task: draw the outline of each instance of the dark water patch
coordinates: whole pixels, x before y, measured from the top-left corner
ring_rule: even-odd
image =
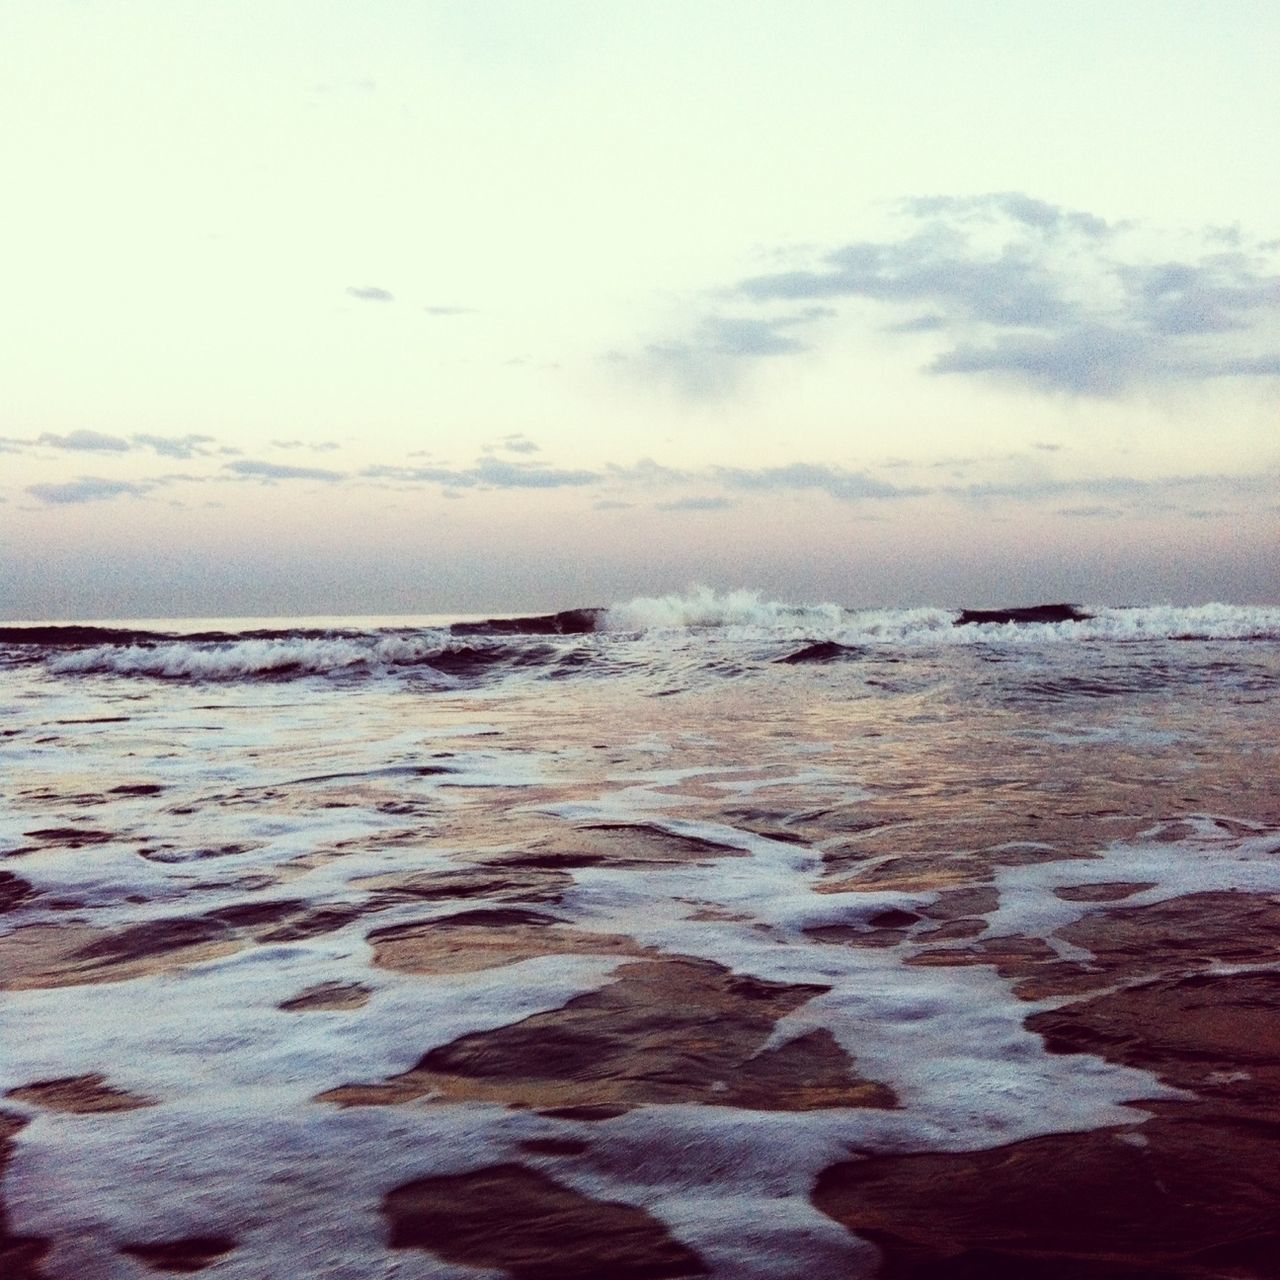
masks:
[[[1120,900],[1155,887],[1155,882],[1145,881],[1141,882],[1104,882],[1072,885],[1055,888],[1053,892],[1056,897],[1069,901],[1088,902],[1106,902]]]
[[[919,921],[922,917],[914,912],[898,909],[889,909],[868,918],[867,923],[874,928],[902,929],[906,928]]]
[[[122,964],[225,939],[228,929],[222,922],[205,917],[178,917],[154,921],[128,927],[79,949],[73,953],[72,959],[102,965]]]
[[[171,1273],[193,1273],[206,1269],[237,1247],[237,1242],[227,1237],[219,1236],[194,1236],[159,1242],[121,1245],[120,1252],[136,1259],[152,1270]]]
[[[513,908],[492,908],[467,910],[433,920],[432,925],[444,927],[504,927],[521,925],[525,926],[544,927],[563,922],[559,918],[529,909]],[[380,930],[374,932],[385,937]],[[376,935],[370,934],[371,941]]]
[[[277,1007],[283,1011],[294,1012],[345,1010],[363,1007],[367,1004],[372,993],[372,988],[359,983],[333,981],[315,985],[304,990],[280,1003]]]
[[[361,906],[346,904],[335,904],[317,908],[286,924],[259,935],[260,942],[273,943],[300,941],[333,932],[345,927],[364,913]]]
[[[590,1144],[582,1140],[565,1138],[526,1139],[517,1144],[520,1149],[530,1154],[554,1156],[573,1156],[583,1154],[590,1149]]]
[[[597,1123],[614,1119],[626,1114],[631,1108],[624,1106],[582,1104],[559,1107],[539,1108],[538,1114],[548,1118]]]
[[[1126,987],[1028,1018],[1028,1029],[1044,1037],[1046,1051],[1061,1054],[1088,1054],[1151,1071],[1169,1083],[1280,1124],[1280,975],[1272,971],[1228,974],[1199,974]]]
[[[247,902],[235,904],[206,913],[207,919],[236,928],[272,924],[291,916],[307,905],[304,898],[262,902]]]
[[[614,849],[624,859],[638,859],[643,862],[654,861],[684,860],[692,856],[745,856],[743,848],[705,837],[671,831],[656,824],[613,822],[583,825],[577,829],[601,844],[610,854],[610,862],[615,860]]]
[[[831,641],[822,641],[813,643],[799,650],[774,660],[777,664],[787,664],[794,665],[812,663],[824,663],[836,661],[851,660],[865,656],[866,650],[856,646],[847,646]]]
[[[503,663],[522,660],[523,656],[519,650],[500,646],[486,647],[461,646],[456,648],[449,647],[421,659],[420,664],[449,675],[462,677],[479,674],[495,666]]]
[[[605,989],[573,999],[560,1010],[534,1016],[512,1026],[466,1036],[425,1055],[417,1070],[480,1080],[505,1079],[514,1083],[544,1081],[570,1088],[585,1102],[696,1102],[774,1110],[802,1110],[832,1106],[892,1106],[891,1094],[850,1074],[850,1058],[822,1032],[767,1049],[777,1020],[828,989],[820,985],[779,983],[735,975],[713,962],[682,959],[630,965]],[[706,1038],[709,1026],[715,1026],[714,1040]]]
[[[581,674],[597,664],[597,655],[588,648],[576,648],[559,655],[546,673],[548,679],[562,679]]]
[[[0,871],[0,915],[11,911],[34,895],[34,890],[32,885],[12,872]]]
[[[552,850],[515,853],[487,857],[483,860],[485,866],[508,867],[519,870],[571,870],[599,865],[606,860],[603,855],[572,851],[559,851]]]
[[[374,945],[417,938],[425,933],[456,928],[502,928],[523,927],[546,928],[562,922],[558,918],[537,911],[516,908],[510,909],[495,908],[463,911],[447,916],[376,928],[366,935],[367,941]]]
[[[313,775],[291,780],[283,784],[285,788],[319,783],[342,782],[352,782],[391,777],[410,777],[423,778],[450,774],[458,772],[450,766],[438,765],[415,765],[391,766],[356,772]],[[273,792],[261,798],[274,798],[280,793]]]
[[[427,1177],[403,1184],[387,1194],[382,1207],[389,1224],[391,1249],[419,1248],[453,1263],[503,1272],[514,1280],[664,1280],[709,1274],[698,1256],[673,1238],[664,1224],[643,1209],[631,1205],[594,1199],[518,1163],[496,1165],[467,1173]]]
[[[154,845],[145,845],[137,849],[137,855],[149,861],[164,864],[174,864],[207,860],[240,855],[262,847],[261,843],[230,843],[212,846],[181,847],[166,842]],[[172,812],[194,812],[194,810],[175,810]]]
[[[30,830],[23,833],[25,838],[38,841],[44,846],[77,849],[87,846],[105,844],[118,838],[115,833],[86,828],[68,827],[51,827]]]
[[[143,797],[161,794],[165,789],[164,785],[153,783],[136,783],[132,784],[124,784],[111,788],[107,794],[131,797]]]
[[[1202,1118],[1186,1108],[1142,1125],[1054,1135],[981,1151],[874,1156],[835,1164],[820,1174],[811,1197],[817,1209],[876,1244],[886,1257],[880,1275],[902,1280],[1273,1280],[1280,1251],[1280,1184],[1274,1176],[1276,1131]]]
[[[461,869],[377,877],[367,882],[368,887],[376,891],[375,904],[381,906],[410,901],[440,901],[481,898],[505,901],[557,902],[573,881],[566,872],[537,869],[485,869],[471,870]]]
[[[484,621],[454,623],[449,628],[451,635],[470,636],[493,634],[546,635],[588,634],[596,631],[598,622],[606,611],[602,608],[570,609],[553,614],[519,618],[489,619]]]
[[[74,1114],[89,1114],[135,1110],[157,1105],[155,1099],[112,1086],[101,1073],[92,1073],[83,1075],[36,1081],[8,1090],[6,1095],[50,1111]]]
[[[893,1091],[856,1074],[852,1060],[825,1028],[775,1045],[771,1043],[779,1020],[830,988],[819,984],[787,984],[738,975],[714,962],[681,957],[628,964],[603,989],[574,998],[560,1008],[494,1030],[470,1034],[428,1052],[413,1069],[380,1085],[349,1085],[320,1096],[347,1106],[405,1102],[431,1093],[447,1101],[474,1099],[538,1108],[689,1103],[760,1110],[799,1111],[846,1107],[895,1107]]]
[[[1060,603],[992,610],[963,609],[953,626],[986,624],[1031,623],[1058,623],[1072,621],[1087,621],[1095,616],[1083,611],[1078,605]]]
[[[748,805],[741,805],[722,809],[723,818],[737,828],[749,834],[780,842],[794,844],[809,844],[811,839],[802,832],[789,829],[792,823],[813,817],[813,815],[798,814],[790,810]]]
[[[3,1188],[7,1167],[13,1155],[13,1139],[28,1122],[25,1117],[0,1111],[0,1274],[7,1280],[41,1280],[40,1261],[48,1251],[51,1242],[47,1238],[16,1235],[10,1229],[10,1223],[3,1195]]]

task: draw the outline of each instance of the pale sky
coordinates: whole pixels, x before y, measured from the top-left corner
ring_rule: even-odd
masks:
[[[0,0],[0,168],[6,190],[0,340],[0,617],[30,618],[548,610],[706,584],[855,605],[1280,601],[1280,75],[1280,8],[1271,0],[777,2],[546,0]]]

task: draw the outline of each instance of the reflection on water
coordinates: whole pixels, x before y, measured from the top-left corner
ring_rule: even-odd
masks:
[[[484,1267],[518,1276],[873,1275],[881,1250],[901,1276],[1068,1275],[1263,1276],[1277,1208],[1261,1127],[1280,1123],[1280,1033],[1272,972],[1280,947],[1280,822],[1275,645],[1257,640],[846,645],[788,629],[413,641],[431,661],[258,679],[237,651],[239,678],[153,678],[134,663],[29,661],[4,671],[0,841],[0,1075],[5,1208],[0,1241],[18,1275],[123,1276],[205,1268],[224,1276],[467,1276]]]

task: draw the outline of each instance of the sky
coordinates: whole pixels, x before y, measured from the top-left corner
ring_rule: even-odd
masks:
[[[1099,2],[732,0],[0,0],[0,169],[6,189],[0,307],[0,617],[22,619],[543,611],[708,585],[859,606],[1280,601],[1280,75],[1280,8],[1269,0]]]

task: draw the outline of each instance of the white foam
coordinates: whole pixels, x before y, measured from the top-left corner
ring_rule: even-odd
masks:
[[[1058,623],[983,623],[955,626],[959,610],[938,608],[888,609],[849,609],[832,603],[790,604],[764,599],[760,591],[738,590],[720,593],[699,585],[682,594],[638,598],[609,607],[602,629],[618,632],[666,631],[692,629],[727,629],[743,638],[773,633],[833,640],[843,644],[1009,644],[1028,647],[1049,643],[1092,641],[1129,641],[1190,638],[1214,640],[1280,639],[1280,606],[1210,603],[1194,606],[1157,605],[1137,607],[1084,606],[1083,612],[1093,617]]]
[[[681,865],[580,868],[554,915],[768,980],[828,986],[776,1025],[771,1045],[823,1027],[854,1057],[856,1070],[895,1089],[903,1107],[784,1113],[711,1106],[653,1106],[593,1125],[480,1105],[338,1109],[310,1098],[339,1083],[384,1080],[460,1034],[505,1025],[603,984],[624,960],[553,955],[452,979],[373,969],[367,932],[457,911],[457,901],[393,905],[319,937],[251,949],[175,972],[108,985],[6,994],[0,1013],[0,1087],[98,1071],[113,1085],[160,1098],[157,1108],[99,1116],[58,1116],[6,1099],[33,1120],[18,1136],[6,1188],[15,1231],[57,1238],[49,1274],[62,1280],[144,1274],[113,1251],[118,1243],[224,1231],[242,1242],[215,1270],[235,1279],[475,1277],[420,1251],[388,1251],[380,1198],[404,1180],[521,1159],[590,1195],[644,1206],[705,1257],[718,1280],[872,1274],[872,1251],[814,1209],[807,1196],[819,1171],[858,1152],[964,1150],[1142,1118],[1126,1101],[1169,1094],[1152,1076],[1086,1055],[1049,1055],[1023,1022],[1033,1011],[991,967],[907,967],[910,942],[889,950],[824,944],[805,931],[824,924],[866,928],[881,910],[927,908],[931,893],[820,893],[821,850],[698,816],[784,786],[786,809],[857,803],[866,781],[839,747],[844,703],[793,706],[796,671],[766,666],[765,675],[734,706],[731,727],[664,702],[542,689],[538,698],[412,697],[396,682],[245,685],[231,694],[190,685],[50,680],[28,671],[15,682],[11,723],[22,728],[0,786],[21,808],[0,819],[0,843],[18,846],[63,794],[154,778],[166,787],[158,797],[108,797],[71,815],[118,837],[89,849],[51,849],[8,864],[43,892],[7,918],[12,924],[76,918],[46,899],[75,894],[85,919],[113,926],[300,896],[313,906],[366,902],[369,875],[463,866],[456,856],[563,824],[636,823],[729,846],[739,857],[708,851]],[[1093,858],[999,869],[989,932],[1045,937],[1100,905],[1057,899],[1054,887],[1099,881],[1153,881],[1125,907],[1212,887],[1274,892],[1280,885],[1274,833],[1240,834],[1205,819],[1181,842],[1128,840]],[[705,634],[677,624],[691,655],[817,629],[922,646],[970,644],[984,628],[953,628],[950,610],[850,614],[824,605],[808,616],[741,599]],[[1096,741],[1140,740],[1037,709],[1034,720],[1005,715],[1012,750],[1029,733],[1085,751]],[[364,1009],[290,1013],[276,1006],[309,985],[358,981],[372,991]],[[193,849],[216,840],[250,847],[207,862],[155,863],[135,855],[142,839]],[[1080,635],[1078,623],[988,633],[1032,655]],[[889,726],[894,735],[954,733],[945,705]],[[670,630],[598,638],[650,658],[671,648]],[[529,1156],[520,1140],[572,1136],[588,1144],[581,1157]],[[1102,624],[1169,631],[1188,617],[1124,610]],[[1202,625],[1244,627],[1241,612],[1217,606]],[[926,654],[899,669],[910,679],[947,665]],[[112,726],[64,725],[106,711],[131,717]],[[1154,743],[1157,722],[1127,708]]]
[[[706,586],[694,586],[683,595],[675,594],[659,597],[640,597],[610,606],[605,616],[605,629],[624,632],[669,629],[725,627],[729,626],[767,628],[781,626],[814,625],[829,627],[840,625],[847,612],[839,606],[829,603],[797,606],[762,600],[760,592],[742,589],[719,594]]]
[[[439,632],[412,636],[371,634],[357,638],[293,638],[249,639],[221,642],[176,640],[155,645],[95,646],[50,657],[48,667],[57,674],[96,673],[210,681],[226,681],[283,674],[318,675],[387,671],[407,667],[419,667],[440,656],[461,651],[465,646],[443,640]],[[442,687],[454,687],[458,682],[444,672],[432,669],[431,676]]]

